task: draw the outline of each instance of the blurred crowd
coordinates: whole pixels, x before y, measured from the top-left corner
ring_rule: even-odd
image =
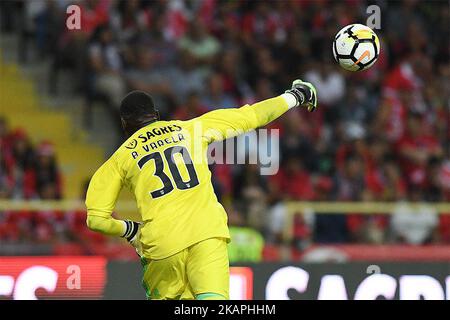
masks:
[[[50,142],[44,141],[37,145],[33,144],[26,131],[20,128],[10,129],[7,122],[4,118],[0,118],[0,199],[56,200],[62,197],[62,182],[61,175],[53,146]],[[71,237],[81,230],[77,225],[81,227],[80,216],[84,225],[85,215],[67,214],[50,210],[37,212],[33,212],[26,210],[15,212],[7,210],[0,214],[0,242],[4,245],[8,243],[18,244],[23,243],[44,244],[56,243],[64,239],[69,241]]]
[[[24,23],[15,24],[8,13],[2,18],[3,30],[19,32],[21,40],[21,60],[29,61],[30,46],[38,59],[50,59],[49,81],[52,92],[58,93],[58,76],[62,71],[72,73],[74,92],[86,98],[86,124],[89,125],[90,110],[97,102],[107,107],[117,124],[117,106],[125,93],[134,88],[152,93],[163,119],[189,119],[212,109],[234,107],[276,96],[289,87],[292,80],[300,77],[316,85],[320,106],[314,114],[292,109],[288,114],[269,126],[280,130],[281,163],[279,172],[272,176],[261,176],[258,165],[212,165],[215,189],[220,199],[226,205],[231,225],[250,227],[260,232],[268,244],[279,244],[285,241],[283,234],[288,214],[284,200],[339,201],[399,201],[397,212],[392,218],[384,212],[374,215],[305,212],[296,214],[293,222],[294,247],[301,251],[312,243],[377,243],[396,242],[416,244],[450,242],[450,221],[425,204],[419,207],[412,207],[401,202],[405,200],[413,201],[442,202],[450,200],[450,153],[449,26],[450,16],[448,3],[437,1],[296,1],[163,1],[62,0],[56,1],[34,1],[25,2],[2,2],[0,6],[18,14]],[[376,64],[369,70],[358,73],[344,72],[332,59],[331,44],[337,31],[347,24],[366,22],[366,7],[376,3],[381,9],[381,30],[375,30],[381,40],[381,54]],[[81,7],[81,30],[67,30],[65,9],[71,3]],[[36,183],[35,193],[45,198],[45,188]],[[55,178],[53,196],[61,194]]]
[[[9,129],[6,119],[0,117],[0,198],[19,199],[37,199],[54,200],[61,199],[62,193],[62,181],[53,145],[48,141],[43,141],[37,145],[33,145],[26,131],[21,128]]]
[[[82,210],[60,211],[49,208],[36,211],[23,209],[19,211],[7,210],[0,212],[0,254],[18,254],[22,252],[28,254],[100,254],[118,258],[134,258],[135,254],[131,248],[123,243],[110,243],[108,237],[93,232],[86,228],[86,212]],[[63,179],[52,142],[43,141],[36,145],[32,143],[28,133],[22,128],[11,129],[5,119],[0,117],[0,199],[21,200],[59,200],[63,198]],[[84,198],[88,181],[81,187],[81,197]]]

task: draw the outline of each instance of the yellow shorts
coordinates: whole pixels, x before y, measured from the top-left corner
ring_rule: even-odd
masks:
[[[227,249],[227,243],[225,239],[217,238],[211,238],[195,244],[167,258],[159,260],[151,260],[141,259],[143,264],[144,271],[143,284],[148,299],[229,299],[229,263]]]

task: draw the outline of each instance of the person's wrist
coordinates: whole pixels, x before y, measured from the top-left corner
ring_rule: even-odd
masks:
[[[286,93],[290,93],[291,94],[295,97],[296,101],[296,106],[301,106],[306,100],[306,95],[303,91],[298,88],[295,88],[294,86],[294,88],[287,90]]]
[[[138,231],[139,227],[139,223],[129,220],[124,220],[124,221],[126,225],[126,229],[122,237],[126,239],[127,241],[131,241],[136,235]]]
[[[292,93],[288,91],[284,92],[286,93],[281,94],[281,96],[285,101],[288,106],[289,109],[298,106],[298,101],[295,95]]]

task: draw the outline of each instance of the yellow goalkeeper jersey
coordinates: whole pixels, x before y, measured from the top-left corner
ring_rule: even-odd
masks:
[[[134,194],[143,224],[141,228],[141,241],[144,257],[151,259],[163,259],[205,239],[216,237],[229,239],[226,212],[215,195],[211,181],[211,173],[208,167],[207,154],[208,145],[213,142],[229,138],[264,125],[277,118],[289,109],[284,98],[280,96],[251,105],[246,105],[240,108],[215,110],[188,121],[158,121],[141,128],[125,141],[118,149],[98,170],[92,178],[86,200],[88,215],[107,217],[111,216],[120,191],[124,186]]]

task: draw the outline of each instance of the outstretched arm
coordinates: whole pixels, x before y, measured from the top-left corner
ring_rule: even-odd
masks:
[[[295,80],[293,83],[292,88],[288,90],[283,94],[278,97],[266,100],[255,104],[251,106],[256,114],[257,122],[257,127],[263,126],[271,122],[279,117],[287,111],[288,109],[299,106],[306,107],[310,112],[315,111],[317,104],[317,97],[315,88],[309,83],[299,80]],[[276,99],[280,100],[281,97],[284,102],[284,106],[281,101],[277,103]]]
[[[266,125],[279,117],[291,108],[299,106],[305,107],[310,111],[314,111],[317,106],[317,98],[315,88],[310,84],[297,79],[293,84],[292,88],[288,90],[282,95],[250,105],[246,105],[240,108],[230,109],[221,109],[209,112],[193,120],[199,122],[203,135],[209,143],[233,137],[238,135]]]

